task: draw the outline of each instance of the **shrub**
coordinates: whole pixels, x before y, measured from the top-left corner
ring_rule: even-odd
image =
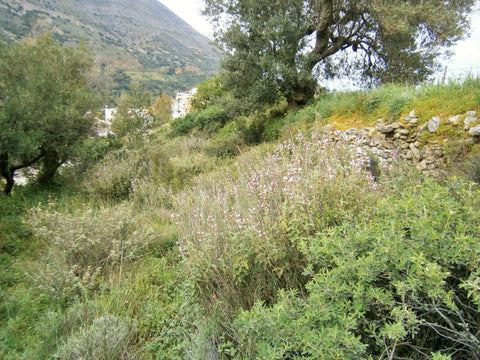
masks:
[[[145,138],[142,143],[138,143],[135,149],[124,148],[116,152],[110,153],[91,170],[88,172],[83,183],[83,187],[87,193],[96,198],[107,200],[118,200],[127,199],[132,190],[133,183],[137,178],[148,177],[154,177],[160,182],[168,183],[174,178],[173,169],[170,159],[164,150],[162,144]]]
[[[176,119],[171,123],[174,130],[174,135],[177,136],[188,134],[194,128],[205,132],[213,133],[224,125],[234,117],[224,106],[212,105],[201,111],[188,113],[185,117]]]
[[[236,351],[240,358],[267,358],[338,359],[367,358],[437,359],[441,358],[478,359],[480,348],[478,337],[480,313],[478,308],[480,296],[479,285],[480,248],[478,242],[480,226],[477,216],[479,208],[478,193],[469,191],[467,185],[453,178],[449,184],[442,186],[427,178],[421,185],[410,184],[408,191],[401,190],[379,201],[376,208],[368,207],[369,216],[344,223],[303,239],[299,246],[309,264],[307,268],[312,277],[303,294],[293,291],[281,292],[276,304],[269,308],[259,301],[254,307],[241,313],[232,327],[239,343],[228,351]]]
[[[108,155],[94,166],[86,175],[83,184],[84,190],[89,194],[94,197],[107,200],[116,199],[123,199],[127,198],[131,190],[131,180],[136,177],[138,169],[138,164],[135,158],[127,150],[108,154]]]
[[[480,184],[480,153],[476,152],[478,153],[473,154],[465,161],[461,167],[463,173],[467,179],[477,184]]]
[[[68,302],[81,295],[85,295],[94,290],[98,285],[98,276],[109,274],[117,267],[133,260],[146,251],[149,245],[155,240],[155,236],[151,230],[136,222],[135,214],[132,209],[122,204],[115,207],[72,211],[72,213],[65,213],[60,211],[51,204],[46,209],[38,207],[30,211],[26,220],[34,235],[46,241],[48,245],[44,255],[37,264],[32,265],[29,276],[39,288],[51,294],[54,299],[64,302]]]
[[[105,315],[96,319],[91,325],[83,328],[69,337],[65,343],[54,356],[57,358],[67,360],[87,359],[110,360],[114,359],[118,360],[131,358],[127,352],[127,348],[134,332],[134,327],[131,321],[110,315]]]
[[[301,133],[296,137],[263,152],[253,151],[241,155],[234,169],[222,171],[215,176],[209,175],[209,179],[201,178],[192,189],[178,194],[177,198],[178,216],[177,220],[180,233],[179,247],[202,302],[210,308],[212,304],[220,304],[222,316],[230,319],[238,309],[251,307],[256,300],[260,299],[268,303],[274,302],[277,290],[281,288],[302,290],[308,278],[303,275],[306,264],[304,255],[299,252],[298,242],[303,238],[355,216],[365,205],[375,201],[378,186],[364,169],[367,159],[365,154],[352,155],[344,145],[330,143],[329,139],[316,134],[310,139],[304,139]]]

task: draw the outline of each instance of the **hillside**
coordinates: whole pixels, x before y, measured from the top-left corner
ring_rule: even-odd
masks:
[[[286,113],[286,102],[249,116],[232,116],[228,93],[210,100],[207,107],[154,128],[145,137],[119,136],[87,139],[91,153],[78,154],[75,165],[63,168],[54,187],[40,188],[33,183],[15,187],[11,197],[0,195],[0,359],[25,359],[206,359],[217,360],[270,359],[346,360],[357,359],[473,360],[480,354],[480,118],[480,78],[471,78],[446,85],[425,84],[421,87],[389,85],[367,91],[324,93],[299,111]]]
[[[211,76],[218,68],[218,56],[207,38],[197,32],[157,0],[137,0],[133,2],[126,0],[80,0],[76,1],[60,0],[0,0],[0,35],[7,40],[17,40],[50,32],[57,40],[67,44],[77,44],[83,41],[95,53],[98,65],[113,73],[116,81],[114,85],[118,90],[127,85],[130,80],[137,80],[152,90],[162,90],[171,94],[177,90],[183,90]]]

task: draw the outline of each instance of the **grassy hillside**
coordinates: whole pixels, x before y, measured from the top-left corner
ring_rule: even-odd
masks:
[[[219,100],[203,111],[166,124],[143,137],[94,139],[95,155],[63,172],[56,188],[41,191],[33,185],[15,188],[13,198],[0,198],[0,358],[124,359],[477,359],[480,352],[480,254],[479,185],[466,169],[480,169],[478,146],[473,144],[455,166],[447,167],[441,178],[426,177],[407,162],[393,161],[373,174],[371,154],[332,139],[323,131],[325,124],[338,129],[370,126],[381,116],[391,123],[414,109],[423,123],[435,114],[445,117],[480,109],[479,79],[470,79],[464,83],[420,88],[386,87],[366,92],[326,94],[298,112],[287,114],[283,104],[248,117],[232,115]],[[461,138],[458,132],[445,132],[440,135]]]
[[[179,89],[184,90],[211,76],[218,70],[218,56],[207,38],[200,34],[156,0],[138,0],[133,2],[125,0],[105,0],[101,1],[83,0],[78,1],[56,0],[45,0],[37,1],[27,0],[9,1],[1,0],[0,5],[0,33],[3,39],[18,40],[51,32],[55,38],[63,43],[74,44],[84,41],[97,58],[98,65],[105,70],[115,73],[128,71],[131,77],[140,77],[140,81],[152,90],[161,90],[172,94]],[[156,73],[165,74],[162,78],[157,78]],[[117,87],[126,84],[118,82]]]

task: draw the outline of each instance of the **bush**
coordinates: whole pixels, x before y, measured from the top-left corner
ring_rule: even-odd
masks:
[[[86,175],[83,183],[83,187],[86,193],[94,197],[106,200],[123,199],[128,198],[131,188],[131,181],[137,176],[139,163],[137,159],[130,153],[124,150],[119,152],[110,153],[93,167]]]
[[[137,144],[136,149],[131,149],[125,148],[115,152],[110,153],[91,170],[88,172],[83,183],[83,187],[87,193],[96,198],[107,200],[122,200],[128,198],[132,190],[133,184],[138,178],[149,177],[155,177],[159,182],[168,183],[172,180],[174,175],[172,165],[168,156],[165,152],[161,143],[145,139],[144,142]]]
[[[220,158],[227,158],[235,156],[239,154],[242,147],[244,147],[244,141],[241,127],[238,125],[237,121],[232,121],[219,130],[215,137],[206,144],[204,148],[206,154],[210,156],[214,156]]]
[[[419,185],[410,184],[408,191],[401,190],[380,201],[375,208],[367,207],[368,216],[341,224],[301,240],[299,247],[308,261],[307,271],[312,276],[303,293],[281,291],[277,302],[271,308],[258,301],[254,307],[241,313],[232,326],[238,343],[227,350],[237,352],[239,358],[262,358],[277,359],[292,358],[313,359],[389,358],[416,359],[478,359],[480,348],[477,336],[480,329],[480,295],[479,286],[480,248],[478,242],[480,226],[477,216],[479,210],[478,193],[469,191],[465,184],[453,179],[448,185],[442,186],[430,179]]]
[[[174,135],[177,136],[188,134],[193,128],[210,133],[214,132],[223,126],[228,122],[233,119],[233,114],[224,107],[217,105],[211,105],[201,111],[188,113],[185,117],[176,119],[171,123],[174,131]]]
[[[290,139],[264,153],[253,151],[240,156],[234,169],[223,171],[216,175],[209,174],[209,179],[201,178],[192,189],[178,194],[177,199],[178,213],[178,225],[180,233],[179,247],[202,302],[211,309],[213,304],[220,304],[222,317],[231,318],[241,308],[250,308],[257,299],[270,304],[275,301],[277,289],[302,289],[308,278],[303,275],[306,264],[304,254],[300,253],[298,246],[300,239],[356,216],[365,205],[375,201],[378,187],[365,169],[367,158],[365,154],[351,155],[344,146],[332,143],[326,138],[316,135],[306,140],[301,133],[294,139]]]
[[[29,276],[38,287],[52,295],[54,299],[63,302],[69,302],[79,296],[84,296],[97,288],[99,276],[110,274],[125,263],[133,260],[144,253],[156,238],[151,229],[137,222],[133,210],[125,205],[119,205],[115,207],[72,211],[72,213],[65,213],[60,211],[51,204],[46,209],[38,207],[30,211],[26,221],[34,235],[44,240],[48,244],[45,253],[38,263],[31,266]]]
[[[131,358],[127,351],[127,348],[134,332],[134,327],[131,321],[110,315],[105,315],[97,319],[89,326],[81,329],[69,337],[65,343],[54,356],[59,359],[70,360],[84,359],[115,360],[129,359]]]
[[[480,155],[479,153],[475,153],[470,156],[470,158],[465,161],[461,167],[463,173],[468,180],[480,185]]]

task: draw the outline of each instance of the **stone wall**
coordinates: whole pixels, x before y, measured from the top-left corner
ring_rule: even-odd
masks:
[[[375,127],[366,127],[362,129],[353,128],[343,131],[334,129],[330,126],[325,127],[334,142],[341,141],[365,150],[375,156],[384,164],[399,159],[412,163],[423,172],[435,175],[451,160],[447,155],[445,150],[455,141],[457,148],[465,148],[480,142],[480,125],[477,112],[471,111],[445,119],[435,116],[425,123],[420,125],[414,110],[410,114],[392,123],[388,123],[381,119],[377,119]],[[449,133],[447,131],[453,132],[457,135],[453,138],[441,134]]]

